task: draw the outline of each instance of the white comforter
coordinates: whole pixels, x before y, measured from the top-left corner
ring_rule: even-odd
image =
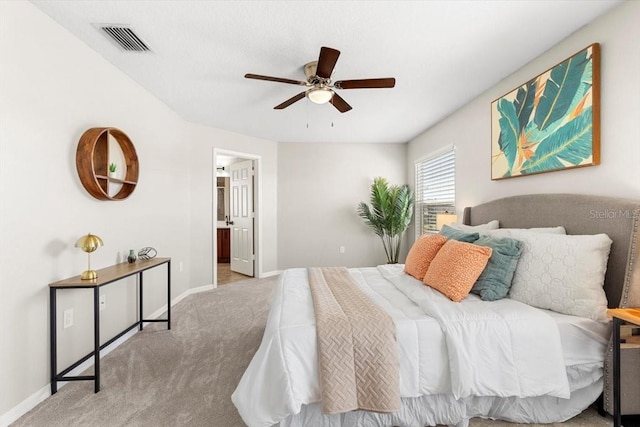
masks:
[[[431,395],[452,395],[456,399],[472,396],[499,396],[528,397],[545,395],[568,398],[570,393],[557,324],[547,313],[509,299],[487,303],[472,295],[459,303],[454,303],[402,272],[402,266],[380,266],[376,268],[350,269],[351,273],[364,292],[391,315],[396,325],[400,366],[400,393],[403,398]],[[283,272],[272,298],[272,305],[262,343],[232,396],[233,401],[243,419],[250,427],[271,426],[300,411],[302,406],[320,401],[314,312],[305,269],[293,269]]]

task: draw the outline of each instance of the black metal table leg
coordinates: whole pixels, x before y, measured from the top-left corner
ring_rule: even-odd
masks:
[[[139,287],[139,331],[143,331],[143,272],[139,272],[139,279],[138,283]]]
[[[171,261],[168,261],[167,266],[168,271],[167,278],[167,325],[169,331],[171,328]]]
[[[614,415],[613,413],[614,421],[614,427],[622,427],[621,420],[621,403],[620,399],[621,395],[620,386],[620,327],[622,323],[622,320],[614,316],[613,319],[613,383]]]
[[[94,373],[95,377],[94,384],[94,392],[96,393],[100,391],[100,327],[99,304],[99,287],[94,287],[94,332]]]
[[[56,310],[57,312],[56,303],[56,288],[50,288],[50,358],[51,380],[50,386],[52,395],[57,392],[57,325]]]

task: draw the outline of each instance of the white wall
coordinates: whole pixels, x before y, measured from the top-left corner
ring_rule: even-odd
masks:
[[[2,321],[0,414],[5,412],[49,382],[48,283],[78,274],[86,268],[87,255],[72,246],[81,235],[91,232],[101,236],[105,244],[92,255],[92,267],[99,268],[124,260],[129,249],[153,245],[161,256],[173,256],[176,263],[189,261],[188,155],[180,146],[184,142],[185,124],[181,118],[28,2],[2,2],[0,29],[0,103],[0,202],[0,260],[0,314]],[[127,133],[136,147],[140,161],[140,180],[130,199],[118,202],[94,200],[83,188],[78,178],[75,165],[75,152],[80,135],[89,127],[116,126]],[[65,308],[75,308],[75,326],[61,332],[59,345],[61,366],[85,354],[91,345],[91,291],[70,290],[59,293],[59,316]],[[107,307],[103,312],[103,338],[135,320],[135,305],[132,301],[133,286],[125,282],[102,289],[107,295]],[[152,286],[155,276],[149,275],[146,311],[152,311],[165,303],[164,290]],[[174,296],[184,292],[189,284],[188,270],[182,273],[173,270]],[[167,281],[160,272],[161,287]]]
[[[90,231],[103,238],[105,245],[92,254],[92,267],[98,269],[124,260],[129,249],[154,246],[159,256],[172,256],[172,293],[174,298],[195,287],[211,283],[212,209],[213,181],[212,147],[222,147],[263,156],[264,206],[264,271],[277,269],[276,202],[277,180],[277,144],[187,123],[173,111],[27,1],[0,1],[0,414],[4,423],[20,404],[42,395],[49,380],[49,283],[81,273],[86,267],[87,254],[72,246],[80,236]],[[83,188],[76,173],[75,154],[80,135],[89,127],[118,126],[132,139],[140,160],[140,175],[137,188],[126,201],[95,201]],[[75,326],[59,331],[59,364],[60,370],[91,350],[91,291],[73,290],[58,292],[58,322],[61,326],[63,310],[74,308]],[[135,280],[125,280],[101,289],[107,296],[107,308],[101,312],[103,341],[135,321]],[[166,268],[145,272],[145,316],[166,304]]]
[[[278,157],[278,259],[280,268],[318,266],[371,266],[385,263],[386,259],[382,245],[379,239],[357,214],[356,208],[360,200],[369,203],[370,186],[375,176],[386,177],[390,184],[405,184],[406,175],[405,168],[406,144],[342,144],[324,143],[312,144],[280,143]],[[345,254],[339,253],[339,246],[345,246]]]
[[[241,135],[228,131],[210,128],[194,124],[189,124],[189,138],[193,143],[190,148],[191,235],[191,257],[192,261],[191,282],[194,287],[213,283],[212,273],[213,265],[213,217],[212,195],[215,190],[214,180],[215,169],[213,161],[213,148],[259,157],[260,190],[262,197],[259,215],[261,231],[259,245],[261,261],[255,276],[271,273],[277,270],[277,243],[278,239],[277,212],[277,192],[278,146],[275,142]]]
[[[407,171],[410,182],[414,183],[414,161],[448,144],[456,145],[456,207],[460,216],[464,207],[506,196],[535,193],[579,193],[640,199],[640,85],[637,80],[640,75],[640,2],[629,0],[574,34],[502,81],[467,105],[410,142],[408,148]],[[496,181],[490,181],[490,106],[491,102],[594,42],[601,43],[601,165]]]

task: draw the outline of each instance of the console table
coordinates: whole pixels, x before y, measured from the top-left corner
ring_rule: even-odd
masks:
[[[98,277],[93,280],[82,280],[79,275],[49,284],[50,292],[50,352],[51,374],[51,394],[57,393],[57,381],[71,381],[94,380],[94,393],[100,391],[100,351],[131,330],[137,327],[142,331],[144,322],[167,322],[167,328],[171,330],[171,258],[156,258],[149,260],[139,260],[134,263],[120,263],[97,271]],[[94,350],[59,373],[57,369],[57,321],[56,292],[63,289],[93,289]],[[99,288],[106,285],[137,274],[139,276],[138,285],[138,320],[130,326],[100,346]],[[143,272],[163,264],[167,264],[167,319],[143,319]],[[95,357],[94,368],[94,375],[82,376],[66,376],[69,372],[91,357]]]

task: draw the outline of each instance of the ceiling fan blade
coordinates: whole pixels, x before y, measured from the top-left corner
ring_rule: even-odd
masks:
[[[341,97],[336,93],[334,93],[330,101],[329,102],[334,105],[334,107],[340,111],[341,113],[345,113],[353,108]]]
[[[370,88],[393,88],[395,85],[395,78],[378,78],[374,79],[366,79],[352,80],[336,81],[333,86],[340,89],[347,89]]]
[[[316,71],[316,75],[326,79],[330,78],[337,61],[340,54],[340,51],[327,47],[321,47],[320,53],[317,65]]]
[[[306,82],[289,79],[268,76],[253,74],[245,74],[245,78],[262,80],[269,81],[284,83],[291,84],[306,86],[307,84]]]
[[[300,100],[304,98],[306,94],[306,92],[302,92],[274,107],[274,109],[283,109]]]

